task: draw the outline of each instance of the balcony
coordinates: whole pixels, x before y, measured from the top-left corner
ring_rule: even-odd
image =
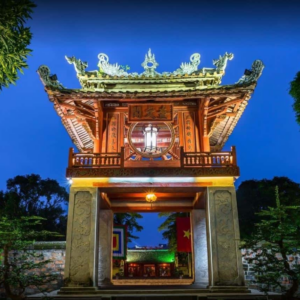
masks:
[[[180,157],[176,160],[131,160],[125,158],[124,147],[121,148],[121,152],[117,153],[91,153],[87,154],[75,153],[72,147],[69,152],[69,161],[67,171],[67,178],[78,177],[144,177],[153,176],[162,177],[167,176],[171,177],[182,176],[190,177],[203,176],[239,176],[239,169],[237,165],[235,147],[233,146],[229,152],[184,152],[183,147],[180,147]]]

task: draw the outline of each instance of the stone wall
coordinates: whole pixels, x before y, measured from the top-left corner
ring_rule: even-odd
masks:
[[[35,248],[36,252],[43,255],[44,259],[47,260],[49,259],[53,261],[47,265],[39,271],[53,273],[58,273],[58,279],[54,282],[50,283],[46,286],[43,286],[43,288],[48,288],[48,290],[56,290],[60,288],[63,284],[64,269],[65,263],[65,242],[47,242],[43,243],[36,243]],[[255,283],[255,275],[253,271],[253,265],[248,263],[247,258],[251,257],[255,257],[255,253],[249,249],[247,255],[242,258],[243,262],[243,266],[245,274],[246,284],[250,287],[248,288],[257,289],[258,287]],[[295,255],[297,256],[290,255],[289,258],[291,264],[296,264],[300,265],[300,255]],[[26,292],[28,294],[32,294],[39,293],[38,289],[32,286],[27,289]],[[290,284],[288,278],[282,278],[282,283],[288,287]],[[0,287],[0,299],[5,297],[4,291],[2,287]],[[246,250],[244,248],[242,251],[242,255],[246,254]]]
[[[46,288],[50,291],[59,289],[63,285],[63,281],[65,261],[65,242],[46,242],[44,243],[36,243],[34,248],[37,254],[42,254],[45,260],[51,260],[52,262],[46,265],[41,269],[33,270],[34,273],[39,274],[40,272],[47,273],[57,273],[58,279],[40,288]],[[40,293],[40,290],[34,286],[30,286],[30,287],[26,289],[26,294],[30,295],[33,294]],[[5,298],[4,288],[0,286],[0,299]]]
[[[246,284],[247,284],[249,288],[255,289],[259,289],[259,287],[255,282],[255,274],[253,270],[253,265],[255,264],[250,264],[247,259],[250,258],[255,258],[256,254],[256,253],[251,250],[243,249],[242,248],[241,252],[243,256],[242,257],[243,267],[245,275]],[[288,255],[290,265],[292,266],[296,265],[300,265],[300,254],[296,254],[298,255]],[[282,284],[288,288],[291,284],[290,280],[286,277],[282,277]],[[277,255],[277,259],[281,259],[281,255]],[[300,288],[298,291],[298,295],[300,295]]]

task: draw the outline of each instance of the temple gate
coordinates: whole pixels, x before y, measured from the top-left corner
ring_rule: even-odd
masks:
[[[246,291],[239,245],[239,228],[234,181],[239,175],[235,146],[229,151],[222,151],[223,146],[240,118],[253,92],[264,67],[260,60],[256,60],[240,79],[235,84],[222,86],[221,82],[228,60],[233,60],[233,54],[227,52],[217,60],[213,60],[214,68],[198,68],[201,54],[195,53],[190,58],[190,62],[184,63],[174,72],[158,73],[155,56],[149,50],[142,65],[144,73],[128,73],[125,67],[110,63],[107,55],[100,52],[98,70],[86,71],[87,63],[73,57],[66,57],[67,61],[74,66],[82,89],[67,89],[57,79],[57,75],[51,75],[48,66],[41,66],[38,71],[48,96],[77,149],[77,154],[70,148],[67,176],[71,181],[67,236],[65,276],[66,287],[78,286],[93,287],[117,283],[112,279],[112,242],[113,212],[152,212],[171,211],[190,212],[192,228],[193,248],[193,279],[186,283],[208,286],[211,291],[229,290]],[[148,194],[155,194],[154,198],[146,198]]]

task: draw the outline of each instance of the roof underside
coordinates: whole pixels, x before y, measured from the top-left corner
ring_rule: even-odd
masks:
[[[165,101],[169,101],[173,102],[175,107],[181,100],[187,105],[194,105],[196,99],[202,99],[210,98],[211,102],[215,102],[216,104],[229,103],[225,114],[217,116],[216,118],[211,119],[210,124],[211,129],[209,133],[210,143],[213,151],[220,151],[240,118],[254,89],[256,84],[247,85],[220,86],[203,89],[175,90],[171,91],[141,92],[118,92],[114,93],[106,91],[101,92],[97,91],[69,90],[56,90],[46,89],[50,99],[54,103],[54,107],[61,119],[73,142],[80,151],[87,152],[93,151],[95,134],[92,121],[88,118],[82,118],[83,114],[90,112],[90,116],[93,116],[94,112],[92,108],[95,107],[95,102],[100,103],[113,103],[120,106],[125,107],[130,103],[146,101],[146,100]],[[236,102],[237,99],[242,101]]]

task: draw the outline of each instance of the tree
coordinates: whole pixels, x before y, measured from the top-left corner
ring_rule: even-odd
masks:
[[[18,78],[18,71],[23,74],[23,68],[28,68],[26,60],[28,55],[33,51],[27,48],[30,43],[32,35],[29,27],[25,27],[26,20],[30,19],[33,8],[37,6],[31,0],[1,0],[0,3],[0,91],[3,87],[7,87],[11,84],[14,84]]]
[[[295,77],[293,81],[290,83],[290,87],[289,94],[293,97],[294,101],[293,108],[296,114],[296,121],[300,126],[300,72],[298,72]]]
[[[66,229],[67,217],[63,206],[68,204],[68,194],[65,188],[60,186],[56,180],[48,179],[42,179],[38,174],[30,174],[32,175],[17,176],[7,181],[7,192],[0,191],[0,214],[5,216],[9,219],[19,218],[25,216],[36,216],[47,219],[47,222],[40,223],[41,229],[53,232],[57,232],[63,235],[66,235]]]
[[[245,242],[242,248],[251,249],[256,253],[255,257],[248,258],[250,263],[254,263],[253,270],[256,274],[256,281],[260,285],[260,289],[266,293],[273,288],[280,288],[284,293],[285,299],[291,299],[299,287],[300,271],[300,265],[291,266],[287,255],[300,253],[300,235],[299,226],[292,220],[296,211],[299,220],[299,206],[288,206],[281,203],[278,188],[277,186],[275,189],[276,202],[276,206],[271,206],[257,213],[262,219],[256,226],[256,230]],[[282,283],[282,276],[289,277],[292,282],[291,287],[287,289]],[[278,253],[280,256],[278,259]]]
[[[239,220],[241,236],[242,239],[252,234],[255,228],[254,224],[260,222],[260,216],[255,214],[273,204],[274,187],[278,186],[282,203],[288,205],[296,205],[300,198],[300,185],[285,177],[275,177],[271,180],[266,179],[260,180],[248,180],[241,183],[237,190],[237,201],[239,216]],[[293,212],[292,218],[300,225],[300,221],[295,214],[297,212]]]
[[[135,231],[139,232],[143,230],[143,226],[139,225],[137,219],[141,219],[143,217],[141,214],[137,213],[117,213],[115,214],[114,215],[114,224],[121,225],[127,225],[127,240],[128,242],[132,242],[132,239],[139,239],[139,237],[133,235],[133,231]]]
[[[36,230],[36,227],[39,227],[44,219],[37,217],[24,217],[13,219],[9,219],[5,217],[0,217],[0,249],[2,252],[2,262],[0,259],[0,286],[3,285],[6,293],[9,298],[13,300],[17,300],[26,298],[24,294],[26,287],[33,286],[40,287],[57,279],[58,274],[41,272],[41,269],[45,267],[52,260],[44,260],[41,254],[36,253],[32,248],[35,239],[40,239],[50,235],[53,236],[57,236],[57,234],[41,230],[43,231]],[[42,292],[47,290],[40,289]],[[39,272],[35,271],[39,268]]]
[[[168,246],[170,250],[176,252],[177,250],[177,239],[176,222],[176,218],[179,217],[187,217],[187,213],[173,212],[175,213],[165,212],[161,212],[160,214],[159,212],[159,217],[166,217],[165,221],[160,225],[158,229],[159,231],[163,231],[163,239],[169,240],[168,241]]]

